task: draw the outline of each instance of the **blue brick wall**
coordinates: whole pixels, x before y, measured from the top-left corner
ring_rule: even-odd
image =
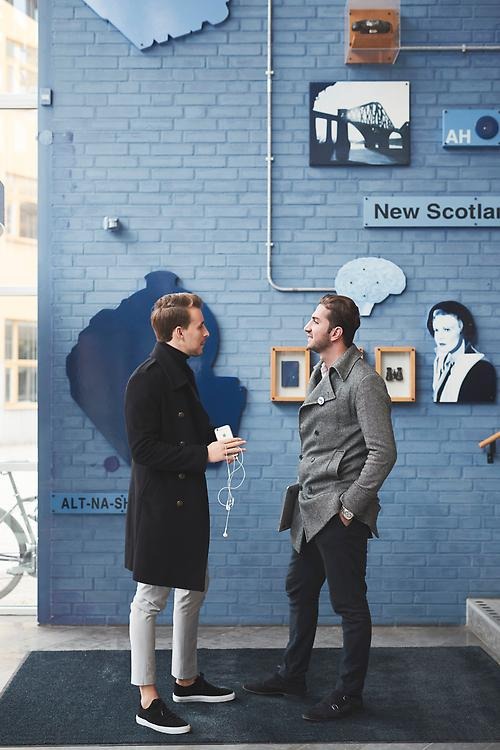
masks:
[[[70,397],[64,359],[93,315],[144,287],[143,275],[162,267],[176,273],[185,287],[202,295],[218,319],[221,338],[216,374],[238,376],[249,392],[240,432],[248,439],[246,484],[237,493],[227,540],[222,538],[225,515],[215,500],[224,470],[209,472],[212,503],[211,588],[203,614],[204,623],[283,623],[288,618],[284,582],[289,552],[288,538],[275,532],[283,487],[295,477],[298,448],[297,405],[269,402],[269,352],[271,345],[304,345],[302,328],[321,293],[279,293],[266,281],[266,1],[232,0],[227,22],[141,53],[79,0],[41,0],[41,85],[54,89],[54,106],[40,110],[40,130],[53,132],[52,144],[40,146],[41,219],[40,308],[40,512],[41,518],[40,621],[62,623],[125,623],[133,585],[122,565],[124,518],[50,516],[50,490],[124,490],[129,477],[126,467],[107,475],[101,461],[113,451]],[[458,299],[471,308],[478,322],[480,348],[500,365],[500,334],[497,317],[500,287],[499,229],[362,229],[362,197],[368,194],[500,194],[499,153],[491,150],[448,153],[441,148],[441,109],[468,106],[498,107],[500,53],[402,52],[395,66],[344,66],[344,0],[274,0],[273,105],[274,280],[279,284],[331,287],[340,264],[361,255],[381,255],[400,265],[407,277],[407,291],[380,304],[363,323],[357,340],[372,363],[374,345],[405,345],[417,348],[417,403],[394,405],[394,421],[399,450],[398,464],[382,490],[381,540],[370,542],[369,593],[376,623],[458,623],[464,620],[466,596],[498,595],[500,559],[499,463],[488,465],[476,442],[499,429],[499,406],[433,405],[431,393],[433,346],[425,327],[427,310],[440,298]],[[411,81],[412,161],[410,167],[321,169],[308,167],[308,82],[328,80],[407,80]],[[402,44],[499,43],[500,6],[496,2],[404,2]],[[115,236],[101,229],[103,215],[119,215],[126,230]],[[322,597],[322,623],[334,621],[326,595]]]

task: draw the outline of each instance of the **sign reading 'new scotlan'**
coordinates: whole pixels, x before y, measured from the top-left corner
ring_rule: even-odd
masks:
[[[481,197],[475,196],[460,196],[456,197],[440,196],[389,196],[365,197],[363,203],[364,207],[363,218],[365,227],[500,227],[500,196],[486,195]]]

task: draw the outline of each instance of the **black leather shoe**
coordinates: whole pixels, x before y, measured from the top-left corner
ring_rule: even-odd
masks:
[[[363,708],[363,701],[361,697],[344,695],[337,693],[330,698],[326,698],[306,711],[302,716],[303,719],[316,722],[329,721],[339,719]]]
[[[303,697],[306,693],[306,686],[305,681],[290,681],[283,677],[278,672],[257,682],[243,684],[243,689],[248,692],[260,695],[289,695]]]

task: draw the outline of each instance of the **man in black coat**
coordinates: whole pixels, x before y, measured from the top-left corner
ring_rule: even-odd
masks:
[[[126,530],[125,564],[139,585],[131,605],[130,626],[131,654],[131,682],[140,687],[141,699],[136,718],[137,723],[167,734],[190,732],[190,725],[167,708],[156,687],[155,658],[155,618],[164,608],[171,589],[175,588],[172,653],[173,702],[223,702],[235,699],[235,692],[209,684],[197,668],[197,635],[199,612],[208,586],[207,565],[209,538],[209,512],[205,471],[207,464],[225,460],[232,462],[242,449],[244,441],[238,438],[218,442],[199,398],[193,373],[187,362],[189,357],[201,355],[209,333],[204,322],[201,299],[195,294],[177,293],[163,296],[154,304],[151,319],[157,342],[149,358],[136,369],[128,382],[125,399],[125,413],[132,463]]]

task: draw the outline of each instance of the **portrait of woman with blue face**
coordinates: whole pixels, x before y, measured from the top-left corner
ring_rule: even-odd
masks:
[[[496,372],[494,366],[486,359],[485,355],[476,349],[477,331],[473,317],[468,308],[456,301],[443,301],[433,306],[429,312],[427,320],[427,327],[435,342],[435,353],[433,379],[433,401],[437,403],[491,403],[496,401]]]

